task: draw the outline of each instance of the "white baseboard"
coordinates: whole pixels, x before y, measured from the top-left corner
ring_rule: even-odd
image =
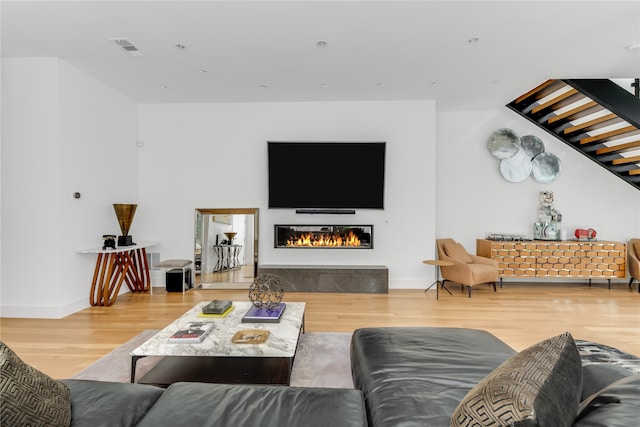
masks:
[[[0,305],[0,317],[9,318],[29,318],[52,319],[59,319],[75,313],[84,309],[90,306],[89,302],[87,297],[59,306],[34,306]]]

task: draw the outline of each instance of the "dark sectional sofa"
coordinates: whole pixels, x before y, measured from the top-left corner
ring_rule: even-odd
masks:
[[[589,365],[583,367],[572,337],[568,334],[551,338],[518,353],[496,337],[486,331],[457,328],[368,328],[355,330],[351,343],[351,367],[355,386],[364,393],[369,427],[443,427],[469,425],[479,426],[488,425],[559,427],[566,425],[585,427],[623,427],[640,426],[640,375],[634,375],[631,371],[611,364]],[[519,420],[508,417],[509,398],[516,400],[516,407],[531,405],[531,411]],[[503,423],[492,424],[489,411],[502,411]],[[516,386],[537,381],[541,387],[538,393]]]
[[[145,385],[79,380],[54,380],[25,364],[4,344],[0,342],[0,426],[70,425],[75,427],[120,426],[159,427],[163,426],[304,427],[326,426],[337,427],[405,427],[485,425],[560,427],[566,425],[581,427],[628,427],[640,425],[640,377],[625,369],[608,364],[582,366],[573,338],[567,334],[552,338],[519,353],[486,331],[457,328],[365,328],[354,331],[351,343],[351,364],[355,389],[344,389],[190,383],[176,383],[165,389]],[[486,399],[487,389],[491,396],[502,393],[499,416],[521,416],[521,420],[506,418],[503,424],[475,421],[474,416],[486,417],[496,400]],[[520,401],[515,414],[503,409],[511,407],[504,403],[515,396]]]
[[[174,383],[165,390],[157,387],[137,384],[111,383],[82,380],[64,380],[71,390],[72,427],[125,426],[153,427],[174,426],[276,427],[297,426],[324,427],[330,425],[340,427],[367,426],[362,395],[359,391],[347,389],[309,388],[278,386],[236,385],[193,383]]]
[[[278,386],[211,384],[205,383],[174,383],[166,389],[148,385],[84,380],[55,380],[23,362],[8,346],[0,341],[0,427],[66,426],[79,427],[168,427],[183,426],[212,427],[216,426],[233,427],[326,427],[366,427],[367,423],[362,392],[352,389],[311,388]]]

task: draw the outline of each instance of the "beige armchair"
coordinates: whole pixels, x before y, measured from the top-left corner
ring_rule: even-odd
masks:
[[[629,288],[631,289],[634,280],[638,281],[638,291],[640,294],[640,238],[634,238],[629,241],[627,248],[627,262],[629,273],[631,277],[629,283]]]
[[[443,284],[447,281],[455,282],[461,284],[463,290],[466,285],[471,298],[471,287],[476,285],[485,283],[492,284],[495,292],[499,273],[498,262],[489,258],[469,254],[461,244],[450,238],[445,239],[436,239],[437,245],[438,256],[440,260],[452,262],[453,266],[442,266],[440,270],[443,278]]]

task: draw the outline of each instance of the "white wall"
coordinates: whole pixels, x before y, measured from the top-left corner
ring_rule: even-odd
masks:
[[[140,160],[140,202],[138,222],[134,230],[148,240],[159,240],[162,258],[183,258],[192,256],[193,212],[195,208],[222,208],[255,207],[260,208],[259,241],[259,264],[376,264],[389,266],[391,288],[423,287],[425,270],[421,259],[433,257],[435,229],[435,103],[431,101],[400,102],[281,103],[146,105],[140,106],[140,140],[144,142]],[[293,210],[267,210],[267,144],[268,140],[298,141],[387,141],[385,211],[360,210],[354,215],[296,215]],[[324,250],[273,249],[273,225],[277,223],[304,224],[374,224],[374,250]]]
[[[563,214],[565,227],[594,226],[600,238],[623,241],[640,235],[640,192],[505,108],[499,111],[436,112],[435,101],[142,105],[136,104],[60,60],[49,58],[2,59],[2,175],[0,305],[2,317],[60,317],[88,306],[89,287],[95,261],[94,256],[77,254],[75,250],[100,246],[102,234],[120,234],[112,203],[139,203],[131,230],[134,240],[157,240],[161,258],[192,258],[194,208],[260,207],[260,264],[383,264],[389,267],[391,288],[425,288],[435,271],[420,260],[434,257],[434,238],[452,236],[474,251],[476,239],[490,233],[531,234],[540,190],[549,189],[555,192],[555,205]],[[267,177],[266,144],[267,140],[364,141],[387,141],[386,209],[382,211],[359,211],[353,216],[297,215],[291,210],[267,210]],[[564,164],[559,178],[550,185],[539,185],[531,179],[517,184],[506,182],[498,173],[498,163],[485,148],[489,134],[500,127],[509,127],[521,134],[536,134]],[[336,223],[374,224],[374,250],[300,250],[272,248],[274,223]],[[75,190],[83,194],[79,201],[70,196]],[[145,146],[136,148],[138,138]]]
[[[554,191],[554,205],[563,215],[563,227],[571,238],[575,228],[592,227],[597,230],[599,239],[627,242],[631,237],[640,235],[640,192],[560,141],[504,107],[501,111],[455,112],[438,112],[437,181],[437,237],[454,237],[466,246],[469,251],[475,251],[475,238],[484,238],[487,234],[494,233],[533,235],[533,224],[537,219],[538,195],[541,190]],[[559,176],[550,184],[538,184],[531,176],[521,183],[511,183],[502,178],[498,170],[499,162],[487,150],[486,142],[493,131],[504,127],[513,129],[520,135],[535,135],[543,141],[547,150],[560,158],[562,167]]]
[[[77,254],[76,250],[101,246],[101,234],[120,234],[112,203],[136,201],[138,192],[137,105],[126,98],[63,61],[52,58],[2,59],[2,227],[1,316],[6,317],[61,317],[88,306],[95,256]],[[79,200],[74,199],[71,194],[77,191],[83,195]]]

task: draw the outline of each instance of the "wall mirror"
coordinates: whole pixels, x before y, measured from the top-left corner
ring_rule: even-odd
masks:
[[[195,271],[194,287],[204,289],[248,289],[256,276],[258,263],[258,208],[253,208],[216,208],[212,209],[195,209],[194,232],[195,240],[194,249]]]

